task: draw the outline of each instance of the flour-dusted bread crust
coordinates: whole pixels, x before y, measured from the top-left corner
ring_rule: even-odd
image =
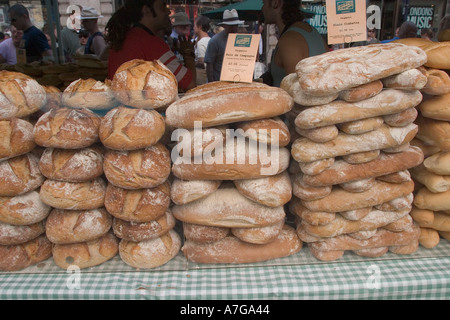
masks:
[[[296,67],[296,72],[301,86],[304,91],[309,94],[324,95],[335,93],[373,81],[387,77],[391,75],[400,73],[406,70],[419,67],[427,62],[427,54],[420,48],[413,46],[408,46],[397,43],[389,43],[385,44],[374,44],[366,46],[353,47],[329,52],[316,56],[301,60]],[[344,74],[351,74],[352,76],[345,77]],[[358,69],[358,73],[353,71]]]
[[[429,156],[423,162],[424,166],[430,171],[436,174],[443,175],[450,175],[450,151],[442,151]]]
[[[44,220],[48,215],[50,213],[51,207],[44,203],[40,198],[39,191],[34,190],[21,195],[10,197],[0,197],[0,222],[8,224],[19,225],[30,225]]]
[[[61,96],[61,101],[64,106],[75,108],[86,108],[94,110],[103,110],[111,109],[117,106],[118,102],[115,97],[110,87],[107,83],[91,78],[84,79],[80,78],[72,82],[66,87]]]
[[[251,200],[242,195],[234,186],[226,186],[218,189],[218,190],[206,197],[183,205],[173,205],[172,212],[176,219],[189,223],[221,227],[261,227],[273,224],[285,219],[285,212],[283,206],[275,207],[268,207]]]
[[[28,153],[12,158],[6,160],[0,161],[0,196],[14,196],[23,194],[36,189],[42,185],[46,177],[44,177],[39,169],[39,158],[32,153]]]
[[[170,185],[168,181],[166,181],[161,184],[152,188],[144,188],[132,190],[121,188],[108,183],[105,196],[105,207],[111,215],[125,221],[136,222],[149,222],[157,219],[164,215],[170,206]]]
[[[136,242],[125,240],[121,240],[119,244],[119,252],[120,256],[124,262],[132,267],[142,269],[152,269],[164,265],[172,259],[179,253],[181,246],[181,239],[177,232],[173,229],[159,237],[144,241]]]
[[[15,245],[24,243],[29,241],[45,233],[45,220],[33,224],[25,225],[14,225],[6,223],[0,223],[0,245]]]
[[[448,61],[448,57],[450,53],[450,45],[449,41],[436,42],[427,39],[417,38],[405,38],[393,41],[397,43],[402,43],[411,46],[416,46],[424,50],[427,55],[427,60],[425,64],[426,67],[440,69],[450,69],[450,62]]]
[[[378,94],[382,91],[383,87],[383,82],[380,80],[377,80],[364,84],[339,92],[339,99],[349,102],[354,102],[364,100],[372,97]]]
[[[100,177],[103,173],[103,157],[102,150],[93,146],[79,149],[45,148],[39,160],[39,168],[41,172],[46,178],[56,180],[72,182],[80,182],[92,180]]]
[[[65,244],[54,244],[53,246],[52,253],[53,259],[56,265],[64,269],[67,269],[72,266],[76,266],[81,269],[85,269],[91,267],[99,265],[113,258],[118,253],[119,239],[111,232],[109,232],[104,235],[90,241]]]
[[[99,129],[99,136],[100,140],[105,147],[116,150],[134,150],[148,147],[157,143],[161,138],[165,131],[165,122],[163,116],[155,110],[150,110],[131,108],[120,106],[111,110],[102,118]]]
[[[84,242],[96,239],[106,234],[111,228],[113,219],[109,213],[103,208],[88,210],[73,210],[53,209],[48,216],[46,223],[46,234],[49,240],[53,243],[65,244],[70,243]]]
[[[39,118],[34,127],[34,139],[37,145],[45,147],[49,147],[67,149],[75,149],[87,147],[99,141],[98,130],[99,132],[100,117],[88,109],[58,108],[60,109],[53,109],[45,113]]]
[[[117,100],[126,105],[138,108],[151,109],[156,109],[166,107],[178,98],[178,83],[173,73],[163,64],[158,60],[150,61],[146,61],[138,59],[134,59],[124,63],[117,69],[111,82],[111,88]]]
[[[229,235],[231,229],[226,227],[219,227],[195,224],[183,222],[183,234],[186,239],[191,241],[203,243],[206,242],[213,242],[218,241]]]
[[[422,141],[426,144],[430,146],[437,147],[438,149],[443,151],[450,150],[450,122],[445,120],[439,120],[424,116],[420,113],[415,122],[418,126],[418,131],[415,137]]]
[[[445,94],[450,93],[450,76],[446,71],[438,69],[430,68],[426,70],[427,76],[427,82],[425,86],[420,91],[424,93],[430,95],[441,95]]]
[[[258,120],[246,121],[235,124],[235,128],[240,134],[241,132],[237,130],[242,130],[243,136],[263,144],[276,145],[282,147],[284,147],[288,145],[290,141],[290,133],[289,129],[283,120],[278,117],[273,118],[263,119]]]
[[[427,83],[427,75],[425,74],[417,68],[413,68],[387,77],[381,80],[385,88],[393,88],[407,90],[421,90]]]
[[[291,96],[285,91],[280,88],[273,87],[260,83],[233,83],[217,81],[195,88],[191,91],[188,91],[184,96],[170,105],[166,111],[166,120],[169,125],[174,127],[190,129],[194,127],[196,121],[201,121],[202,127],[210,127],[244,121],[269,118],[281,115],[291,110],[293,106],[294,102]]]
[[[400,112],[409,108],[417,106],[422,100],[422,95],[419,90],[408,90],[386,89],[374,97],[360,101],[351,103],[341,100],[337,100],[325,105],[313,107],[307,109],[299,113],[295,119],[295,125],[303,129],[308,129],[336,124],[363,119],[386,115]]]
[[[34,127],[33,124],[25,120],[17,118],[11,118],[4,120],[0,120],[0,160],[2,160],[10,158],[27,153],[31,151],[36,147],[36,143],[34,141],[33,131]]]
[[[47,100],[47,96],[44,87],[39,84],[35,79],[23,73],[12,71],[0,70],[0,119],[6,119],[15,117],[22,118],[30,115],[34,113],[44,106]]]
[[[171,184],[170,195],[171,199],[175,204],[180,205],[188,203],[205,197],[214,192],[219,188],[222,183],[222,180],[185,180],[179,179],[175,177]]]
[[[271,242],[264,244],[254,244],[243,241],[232,235],[226,237],[218,241],[210,243],[203,243],[186,240],[182,248],[182,252],[187,259],[192,262],[204,264],[215,264],[224,263],[231,264],[254,263],[289,256],[298,252],[302,249],[303,243],[298,237],[295,231],[292,227],[285,225],[277,237]]]
[[[46,260],[52,256],[52,245],[51,243],[44,234],[39,236],[24,243],[13,245],[0,245],[0,271],[18,271]]]
[[[282,220],[274,224],[265,227],[243,228],[231,228],[231,233],[236,237],[241,240],[245,242],[257,244],[265,244],[274,241],[278,235],[279,235],[285,224],[286,223]]]
[[[435,95],[429,96],[425,99],[419,104],[418,108],[423,116],[437,120],[450,121],[450,92],[440,95]]]
[[[120,188],[129,189],[153,188],[161,184],[167,180],[170,174],[171,162],[170,153],[166,146],[161,143],[156,143],[155,145],[142,149],[121,151],[109,150],[105,154],[103,167],[106,178],[112,184]]]

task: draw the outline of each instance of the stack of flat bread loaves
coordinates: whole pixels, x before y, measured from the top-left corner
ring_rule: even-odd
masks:
[[[104,202],[106,190],[106,183],[103,177],[103,148],[99,143],[99,135],[100,117],[87,108],[71,108],[62,106],[50,110],[42,115],[37,121],[33,131],[35,143],[44,149],[39,161],[39,167],[41,172],[46,178],[40,189],[40,197],[44,203],[52,208],[46,222],[46,235],[53,244],[53,260],[59,267],[66,269],[73,265],[77,266],[81,269],[99,265],[113,258],[118,253],[118,240],[112,232],[112,217],[104,207]]]
[[[302,60],[297,64],[296,73],[287,75],[280,86],[291,94],[297,104],[287,118],[298,135],[292,143],[291,152],[295,165],[291,166],[294,197],[290,204],[290,211],[297,216],[297,231],[301,240],[307,243],[312,253],[318,260],[338,260],[347,250],[361,256],[378,257],[389,251],[399,254],[413,253],[417,248],[420,231],[409,214],[412,208],[414,184],[408,170],[420,164],[424,160],[422,150],[409,144],[419,130],[414,122],[417,116],[416,106],[422,101],[421,88],[427,83],[427,77],[418,69],[426,62],[427,56],[421,49],[401,44],[379,44],[338,50]]]
[[[175,220],[170,209],[170,185],[169,178],[171,166],[170,152],[166,146],[160,141],[165,131],[165,121],[162,115],[155,110],[127,107],[122,105],[109,111],[101,120],[99,132],[101,142],[106,148],[104,160],[104,172],[108,181],[105,198],[105,207],[113,217],[113,230],[115,235],[121,239],[119,245],[119,255],[126,264],[139,269],[147,269],[159,267],[172,259],[179,253],[181,246],[181,238],[175,229]]]
[[[27,119],[46,103],[46,95],[43,87],[30,77],[16,72],[0,71],[0,134],[1,138],[0,147],[0,271],[17,271],[52,257],[51,244],[45,234],[45,221],[51,209],[48,205],[42,202],[39,196],[39,189],[45,179],[39,169],[39,155],[40,151],[33,139],[33,124]]]
[[[421,228],[420,243],[424,248],[434,248],[442,238],[450,240],[450,122],[450,79],[449,75],[450,67],[449,61],[450,47],[450,42],[434,42],[422,39],[401,39],[397,42],[402,42],[412,46],[416,46],[424,50],[427,54],[428,60],[424,67],[428,78],[427,84],[421,90],[424,97],[422,101],[417,107],[419,113],[416,123],[418,127],[418,132],[412,143],[421,148],[425,158],[423,164],[411,170],[411,175],[416,184],[416,191],[411,215]]]
[[[287,172],[290,154],[286,146],[290,142],[289,130],[279,116],[291,110],[293,99],[282,89],[256,83],[232,83],[219,81],[202,85],[189,91],[166,109],[166,122],[174,129],[172,139],[179,141],[172,149],[174,181],[171,186],[172,212],[175,218],[183,222],[185,242],[181,250],[189,261],[202,264],[227,263],[231,264],[259,262],[292,255],[301,250],[302,244],[293,228],[284,223],[286,215],[284,207],[292,197],[292,186]]]

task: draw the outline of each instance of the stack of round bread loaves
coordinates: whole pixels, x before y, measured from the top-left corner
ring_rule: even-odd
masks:
[[[49,214],[51,208],[40,200],[39,193],[39,188],[45,180],[39,169],[39,150],[33,140],[33,124],[26,119],[40,109],[46,101],[44,88],[28,76],[15,72],[1,71],[0,76],[0,137],[0,254],[0,271],[17,271],[45,260],[51,256],[51,244],[45,235],[45,220]]]
[[[292,109],[293,99],[282,89],[256,83],[211,82],[191,90],[166,109],[166,121],[174,130],[171,138],[178,142],[172,150],[174,180],[171,186],[172,214],[183,223],[185,240],[182,250],[187,260],[196,263],[249,263],[269,260],[291,255],[301,250],[302,244],[292,227],[286,225],[284,205],[292,198],[292,186],[287,172],[290,154],[286,146],[290,142],[289,129],[279,117]]]
[[[422,149],[409,145],[418,130],[415,120],[417,116],[416,106],[422,101],[421,89],[426,84],[427,78],[419,68],[426,62],[427,56],[421,49],[401,44],[379,44],[338,50],[302,60],[297,64],[296,72],[285,77],[281,85],[294,99],[296,105],[286,119],[297,135],[292,143],[291,154],[295,165],[290,166],[293,185],[293,199],[290,204],[290,211],[297,216],[297,232],[302,241],[307,242],[312,253],[318,260],[338,260],[347,250],[361,256],[378,257],[389,251],[399,254],[408,254],[417,250],[420,231],[409,214],[412,207],[414,186],[409,170],[423,162]]]
[[[46,235],[53,244],[53,259],[59,267],[66,269],[75,264],[81,269],[99,265],[113,258],[118,253],[118,240],[112,232],[112,218],[105,208],[104,203],[106,191],[106,183],[103,177],[103,151],[102,146],[98,144],[99,136],[100,117],[87,108],[78,108],[60,107],[48,111],[39,118],[34,127],[34,141],[44,149],[39,161],[39,167],[41,172],[46,178],[40,189],[40,196],[43,202],[52,208],[46,222]]]
[[[113,217],[113,230],[116,236],[121,239],[119,246],[119,255],[126,264],[139,269],[147,269],[159,267],[172,259],[179,253],[181,245],[181,239],[178,233],[174,230],[175,220],[170,209],[170,186],[169,179],[171,164],[170,153],[168,149],[160,140],[165,131],[165,121],[162,115],[155,110],[120,106],[109,111],[101,120],[99,131],[100,140],[106,149],[104,160],[104,172],[108,181],[105,198],[105,207]]]
[[[413,143],[422,149],[425,159],[421,165],[411,170],[411,175],[416,184],[416,191],[411,215],[421,228],[420,243],[424,248],[434,248],[442,238],[450,240],[450,116],[450,79],[449,74],[450,66],[448,57],[450,53],[450,42],[435,42],[422,39],[401,39],[397,41],[421,48],[427,53],[428,60],[424,68],[428,78],[427,84],[421,90],[424,97],[422,101],[417,107],[419,114],[417,119],[418,131]]]

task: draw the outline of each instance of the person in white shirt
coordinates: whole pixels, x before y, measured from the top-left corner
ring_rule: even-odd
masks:
[[[13,65],[17,64],[16,48],[20,46],[20,44],[23,34],[23,30],[18,30],[13,26],[11,26],[11,37],[5,40],[0,43],[0,63],[4,63],[9,65]]]
[[[194,26],[194,32],[196,37],[195,56],[196,60],[197,76],[197,85],[203,84],[207,82],[205,62],[204,64],[204,58],[209,40],[211,39],[208,33],[210,29],[210,19],[205,16],[199,16],[196,20]]]

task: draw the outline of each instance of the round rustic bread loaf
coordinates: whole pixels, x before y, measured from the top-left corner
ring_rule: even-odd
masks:
[[[45,233],[45,220],[29,225],[14,225],[0,222],[0,245],[15,245],[27,242]]]
[[[111,82],[111,88],[117,100],[126,105],[138,108],[151,109],[155,109],[165,107],[169,105],[178,98],[178,83],[173,73],[163,64],[158,60],[150,61],[146,61],[138,59],[134,59],[124,63],[117,69]]]
[[[6,196],[10,197],[26,193],[36,189],[41,186],[45,179],[45,178],[41,173],[39,169],[39,160],[37,156],[32,153],[26,153],[26,154],[5,160],[0,161],[0,196]]]
[[[96,209],[104,206],[104,201],[106,190],[106,183],[101,176],[98,178],[93,180],[82,182],[71,182],[48,179],[45,180],[40,189],[40,195],[43,202],[55,208],[65,209],[80,210]]]
[[[174,178],[171,184],[170,196],[173,202],[179,205],[188,203],[199,199],[205,197],[218,189],[222,182],[223,181],[217,180],[185,180]]]
[[[100,237],[107,233],[111,229],[112,223],[112,216],[103,208],[88,210],[73,210],[53,209],[48,216],[46,223],[46,234],[49,240],[53,243],[63,244],[89,241]]]
[[[163,116],[154,110],[150,110],[130,108],[124,106],[120,106],[109,111],[102,119],[99,129],[99,137],[103,145],[108,148],[118,150],[134,150],[149,147],[159,141],[165,132],[165,122]]]
[[[133,222],[122,220],[123,219],[114,218],[112,227],[115,235],[120,238],[130,241],[137,242],[148,240],[161,236],[166,233],[170,230],[174,228],[176,221],[169,209],[164,215],[155,220],[147,222]]]
[[[152,188],[161,184],[167,180],[170,174],[171,162],[169,149],[160,143],[154,145],[143,149],[127,151],[122,151],[108,150],[105,154],[103,167],[106,178],[113,185],[126,189],[131,189]]]
[[[170,186],[168,181],[166,181],[161,184],[153,188],[145,188],[133,190],[130,190],[114,186],[110,183],[107,185],[105,197],[105,207],[111,215],[120,219],[133,222],[149,222],[157,219],[164,215],[170,205]]]
[[[22,270],[30,266],[46,260],[52,256],[52,245],[51,243],[44,234],[39,236],[24,243],[13,245],[0,245],[0,271],[17,271]]]
[[[67,86],[62,94],[61,101],[64,106],[75,108],[86,108],[96,110],[112,109],[118,105],[118,103],[110,87],[105,83],[92,78],[84,79],[81,78],[74,81],[68,86]]]
[[[36,80],[29,76],[19,72],[0,70],[0,119],[5,119],[14,117],[21,118],[28,116],[39,110],[46,103],[47,99],[46,91]]]
[[[44,147],[49,147],[67,149],[75,149],[87,147],[99,141],[98,133],[100,122],[100,117],[95,114],[91,111],[87,109],[58,108],[48,111],[39,118],[34,127],[34,139],[37,144]]]
[[[30,122],[17,118],[12,118],[5,120],[0,120],[0,160],[2,160],[10,158],[27,153],[34,149],[36,146],[33,135],[33,130],[34,126]]]
[[[133,267],[143,269],[149,269],[158,267],[164,265],[176,256],[180,250],[181,246],[181,239],[177,232],[172,229],[163,235],[159,237],[144,241],[138,242],[134,242],[125,240],[121,240],[119,244],[119,252],[120,256],[125,263]]]
[[[63,244],[57,244],[53,245],[52,255],[55,264],[64,269],[67,269],[71,266],[76,266],[82,269],[99,265],[111,259],[117,255],[119,241],[115,235],[111,232],[105,233],[105,235],[93,240],[79,243]]]
[[[77,149],[65,149],[45,148],[39,161],[39,167],[41,172],[46,178],[56,180],[72,182],[82,182],[92,180],[100,177],[103,173],[103,156],[100,149],[92,146],[92,147]]]
[[[24,194],[12,197],[0,197],[0,222],[16,225],[30,225],[44,220],[48,215],[51,209],[51,207],[42,202],[38,191],[34,190]]]

